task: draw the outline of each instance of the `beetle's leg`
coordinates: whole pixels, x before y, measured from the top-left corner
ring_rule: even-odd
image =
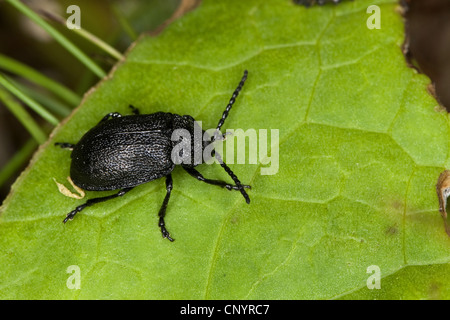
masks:
[[[233,180],[246,201],[247,205],[248,204],[250,203],[250,199],[248,195],[244,189],[245,186],[242,185],[237,177],[227,165],[222,161],[220,164],[228,174]]]
[[[222,115],[221,119],[220,119],[216,129],[216,131],[220,131],[220,130],[226,119],[229,113],[229,112],[233,105],[247,78],[248,72],[246,69],[242,78],[239,84],[235,90],[225,110]]]
[[[173,181],[171,175],[172,174],[170,174],[166,176],[166,195],[163,202],[158,214],[159,216],[159,224],[158,224],[161,230],[163,238],[166,238],[171,241],[174,241],[174,239],[170,237],[169,233],[165,227],[165,223],[164,219],[170,196],[173,186]]]
[[[135,115],[139,115],[140,113],[139,109],[130,104],[129,107]]]
[[[103,117],[101,121],[98,123],[101,123],[105,121],[109,120],[109,118],[117,118],[123,116],[120,113],[116,112],[112,112],[110,113],[109,113]]]
[[[247,205],[248,204],[250,203],[250,199],[239,179],[237,177],[232,171],[224,162],[221,157],[217,152],[214,152],[215,159],[216,158],[219,162],[220,164],[228,174],[233,180],[246,201]]]
[[[223,187],[229,190],[240,190],[240,187],[236,185],[232,185],[224,181],[220,180],[216,180],[208,179],[204,178],[202,174],[195,169],[196,168],[183,167],[189,174],[200,181],[213,185],[215,185]],[[246,188],[251,188],[251,186],[247,185],[241,185],[241,187]]]
[[[75,208],[74,210],[67,214],[66,218],[63,221],[65,224],[68,220],[72,220],[77,213],[81,211],[87,207],[97,203],[103,202],[118,197],[122,196],[126,193],[132,189],[132,187],[130,188],[126,188],[122,190],[115,194],[104,197],[102,197],[90,199],[85,203]]]
[[[63,149],[73,149],[75,146],[75,144],[68,143],[64,142],[58,142],[54,143],[55,146],[59,146]]]

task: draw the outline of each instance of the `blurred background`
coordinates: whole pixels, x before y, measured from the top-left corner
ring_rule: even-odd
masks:
[[[409,38],[409,46],[411,61],[418,69],[419,71],[428,75],[434,84],[437,97],[445,108],[450,111],[450,0],[408,0],[409,9],[405,15],[407,23],[406,31]]]
[[[8,80],[34,100],[49,108],[58,121],[65,118],[76,105],[78,101],[88,89],[98,82],[99,78],[43,30],[6,0],[0,1],[0,72],[7,76]],[[405,11],[407,37],[409,41],[407,56],[410,64],[429,76],[435,85],[436,94],[442,105],[450,111],[450,39],[450,0],[402,0],[410,8]],[[76,4],[81,8],[81,27],[122,53],[134,42],[140,33],[155,30],[175,12],[181,0],[129,0],[125,1],[101,0],[77,0]],[[38,145],[6,103],[13,97],[0,86],[0,126],[0,204],[7,195],[11,185],[26,166]],[[63,23],[70,15],[65,9],[75,1],[63,0],[29,0],[23,2],[41,16],[54,28],[66,37],[85,53],[106,72],[117,61],[92,42],[67,29],[65,25],[58,22],[62,18]],[[45,86],[45,80],[35,79],[32,72],[26,68],[30,67],[71,91],[71,95],[59,95]],[[34,112],[27,108],[32,118],[46,135],[50,134],[53,125]],[[16,105],[20,100],[14,98]],[[48,87],[55,89],[55,84]]]
[[[98,77],[50,36],[45,30],[38,26],[8,2],[0,0],[0,72],[7,75],[9,80],[39,103],[49,107],[58,120],[64,119],[77,104],[64,99],[42,86],[42,81],[30,81],[31,73],[22,70],[21,64],[28,66],[69,89],[80,99],[85,92],[99,81]],[[63,17],[64,22],[72,13],[65,13],[69,5],[76,4],[81,8],[81,27],[122,53],[134,42],[141,33],[154,30],[170,17],[182,0],[129,0],[125,1],[99,0],[94,1],[88,0],[29,0],[22,2],[31,8],[48,22],[52,26],[72,42],[104,70],[108,71],[117,60],[106,53],[96,45],[71,31],[63,24],[56,22],[57,16]],[[6,106],[2,98],[0,101],[0,204],[9,192],[10,186],[25,167],[37,146],[37,144],[14,114]],[[53,126],[27,107],[32,117],[48,136]],[[25,76],[18,75],[18,71],[25,72]],[[8,57],[15,60],[9,62]],[[55,17],[49,18],[50,13]]]

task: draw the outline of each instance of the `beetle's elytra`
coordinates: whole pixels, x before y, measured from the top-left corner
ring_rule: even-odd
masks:
[[[71,158],[70,176],[75,185],[85,190],[92,191],[120,190],[118,193],[104,197],[94,198],[77,207],[67,215],[63,222],[73,219],[76,214],[91,205],[119,197],[124,195],[136,186],[159,178],[166,177],[166,195],[159,211],[159,225],[163,237],[173,241],[165,225],[164,219],[173,185],[171,173],[176,165],[172,158],[172,149],[180,142],[171,140],[173,130],[182,129],[187,130],[192,137],[194,133],[195,120],[189,115],[180,116],[176,114],[161,112],[150,114],[142,114],[131,105],[134,115],[123,116],[116,112],[109,113],[95,126],[91,129],[75,144],[64,142],[54,143],[62,148],[72,149]],[[201,181],[226,188],[230,190],[239,190],[248,204],[251,200],[244,189],[251,187],[242,184],[229,167],[221,160],[220,155],[213,150],[212,155],[216,157],[224,169],[233,180],[235,185],[219,180],[206,179],[195,168],[199,163],[193,161],[195,152],[202,151],[221,135],[215,135],[208,141],[197,142],[191,139],[191,155],[188,162],[183,161],[180,165],[192,176]],[[247,78],[248,73],[246,69],[239,84],[235,90],[217,126],[216,133],[219,132]]]

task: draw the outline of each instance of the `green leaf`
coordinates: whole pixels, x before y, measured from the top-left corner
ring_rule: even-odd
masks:
[[[3,206],[0,218],[0,298],[116,299],[121,298],[172,299],[213,299],[450,298],[447,279],[450,243],[439,214],[435,186],[440,171],[449,167],[448,116],[427,92],[428,79],[407,67],[401,51],[404,27],[395,1],[352,1],[306,9],[286,0],[205,1],[199,7],[171,25],[157,37],[141,37],[127,55],[108,77],[88,93],[82,104],[63,125],[56,129],[51,139],[35,156],[30,166],[17,181]],[[130,103],[146,113],[162,111],[192,115],[207,128],[215,127],[244,69],[249,69],[249,77],[223,128],[262,129],[279,129],[279,146],[271,149],[272,155],[279,151],[279,169],[275,175],[261,175],[262,164],[229,165],[241,181],[252,186],[248,193],[252,201],[248,206],[239,192],[231,192],[199,182],[178,168],[173,172],[174,186],[166,218],[167,227],[176,241],[172,243],[162,238],[157,223],[157,213],[166,192],[163,179],[140,185],[124,196],[86,209],[65,225],[60,223],[67,213],[86,201],[67,198],[59,193],[53,179],[63,183],[69,174],[70,152],[52,146],[56,140],[75,143],[108,112],[117,111],[126,114]],[[374,3],[381,8],[381,29],[368,29],[366,8]],[[203,165],[198,168],[206,177],[230,180],[218,165]],[[381,289],[368,289],[369,266],[379,266]],[[81,289],[69,289],[74,274],[65,271],[71,266],[79,266]],[[87,198],[109,195],[109,192],[87,192]]]

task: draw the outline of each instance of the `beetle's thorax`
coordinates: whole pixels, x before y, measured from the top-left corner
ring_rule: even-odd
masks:
[[[209,135],[202,128],[200,123],[196,122],[194,118],[188,115],[181,116],[175,114],[173,120],[173,130],[171,139],[173,143],[172,161],[176,164],[180,164],[186,167],[194,167],[209,160],[210,156],[205,155],[205,150],[211,149],[212,146],[208,147],[212,142]]]

